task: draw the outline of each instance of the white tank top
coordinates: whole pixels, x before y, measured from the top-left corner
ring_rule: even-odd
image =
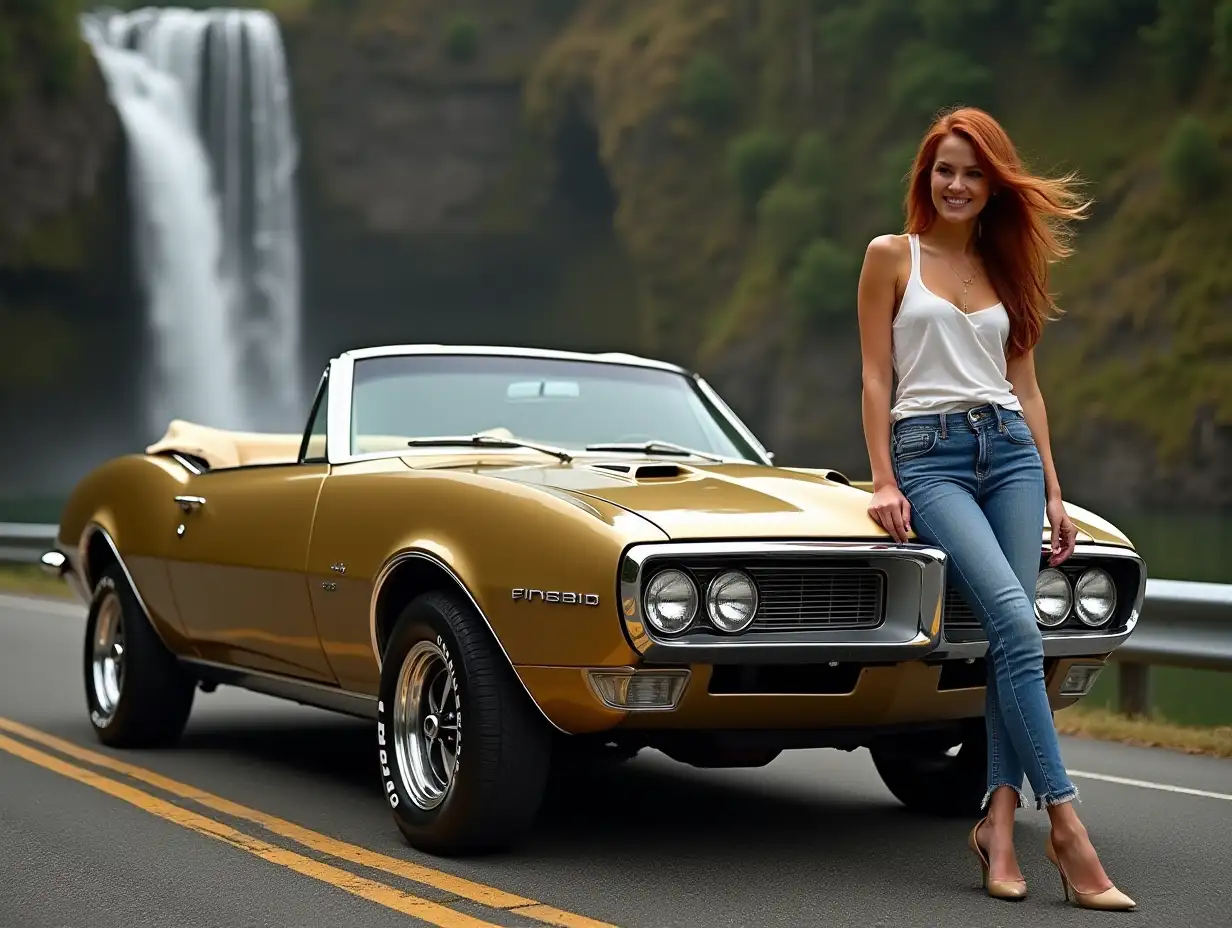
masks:
[[[897,382],[891,416],[894,421],[910,415],[956,412],[992,402],[1013,410],[1022,408],[1006,376],[1005,346],[1011,325],[1003,303],[965,314],[958,307],[928,290],[922,282],[919,239],[913,234],[909,236],[912,270],[892,328],[894,370]]]

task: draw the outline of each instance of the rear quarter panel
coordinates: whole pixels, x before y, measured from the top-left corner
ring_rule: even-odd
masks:
[[[174,652],[188,656],[195,652],[181,624],[170,585],[165,558],[168,545],[174,539],[180,513],[172,498],[183,490],[189,473],[173,460],[155,456],[129,455],[109,460],[86,475],[73,489],[62,513],[59,529],[59,545],[70,555],[85,589],[92,590],[99,578],[87,571],[87,557],[90,540],[97,529],[103,529],[113,542],[159,635]]]

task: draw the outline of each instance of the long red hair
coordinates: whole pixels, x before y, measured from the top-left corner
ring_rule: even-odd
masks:
[[[938,116],[925,135],[916,154],[906,201],[906,232],[919,234],[929,229],[937,216],[931,193],[930,176],[940,142],[951,132],[969,142],[996,195],[989,198],[979,217],[977,247],[994,289],[1005,307],[1010,320],[1009,356],[1023,355],[1037,344],[1049,312],[1061,314],[1049,289],[1049,265],[1071,254],[1065,221],[1085,218],[1089,202],[1081,199],[1073,189],[1079,178],[1073,173],[1059,178],[1042,178],[1027,171],[1011,139],[999,123],[984,110],[964,106]]]

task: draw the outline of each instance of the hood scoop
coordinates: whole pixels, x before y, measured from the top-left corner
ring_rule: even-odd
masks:
[[[595,469],[602,470],[623,475],[634,481],[665,479],[676,479],[692,473],[692,469],[670,462],[639,464],[613,463],[604,463],[592,465]]]

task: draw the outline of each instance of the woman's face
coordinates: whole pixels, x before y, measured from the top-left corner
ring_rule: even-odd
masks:
[[[988,177],[977,161],[973,146],[961,136],[950,134],[941,141],[937,149],[930,177],[932,201],[941,219],[956,223],[974,220],[986,204],[991,191]]]

